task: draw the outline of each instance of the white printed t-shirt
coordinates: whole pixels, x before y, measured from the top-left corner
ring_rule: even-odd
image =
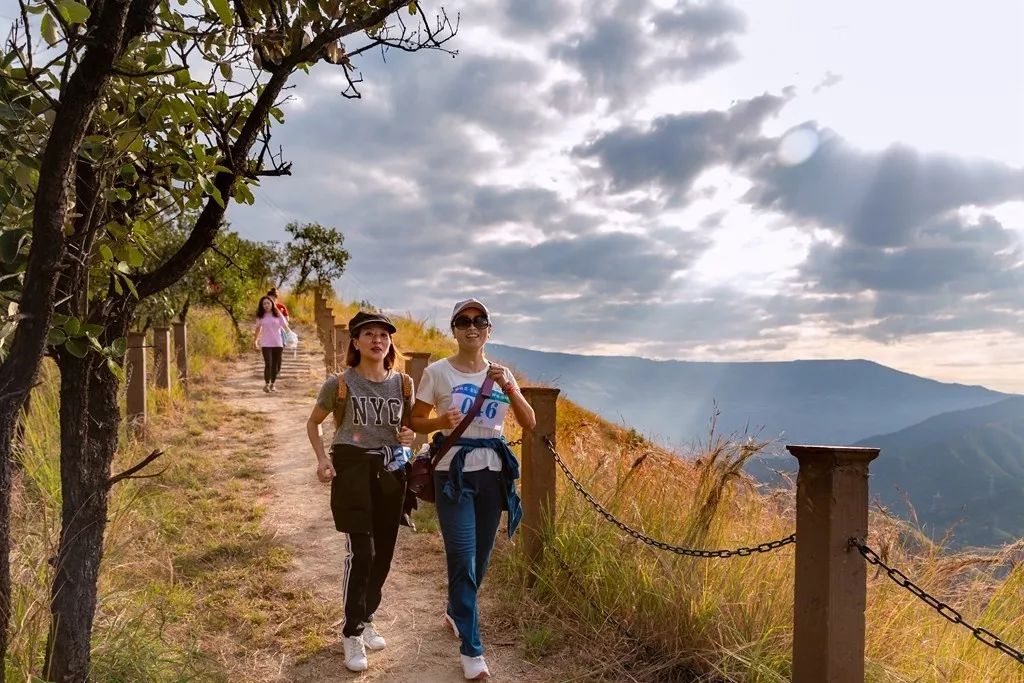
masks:
[[[446,358],[429,365],[424,372],[416,392],[416,399],[433,405],[437,415],[442,415],[450,409],[455,401],[464,414],[468,412],[487,374],[487,369],[474,373],[466,373],[456,370]],[[510,399],[495,382],[490,393],[490,398],[485,400],[478,415],[463,433],[461,438],[499,438],[502,434],[504,419],[510,407]],[[499,472],[502,468],[501,461],[497,453],[491,449],[474,449],[467,454],[464,467],[466,472],[488,469]],[[436,470],[447,471],[458,447],[452,447],[437,464]],[[453,430],[444,428],[441,433],[447,435]],[[512,386],[517,386],[513,377]]]

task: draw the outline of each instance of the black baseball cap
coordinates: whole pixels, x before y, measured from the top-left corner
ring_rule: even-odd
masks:
[[[359,311],[349,320],[348,329],[351,335],[355,336],[359,327],[372,323],[380,324],[387,328],[391,334],[397,333],[397,329],[387,316],[379,313],[372,313]]]

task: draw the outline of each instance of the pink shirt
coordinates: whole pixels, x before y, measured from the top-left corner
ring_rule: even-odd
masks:
[[[260,330],[259,342],[261,347],[284,347],[281,332],[285,329],[286,319],[282,316],[274,316],[271,312],[266,312],[262,317],[257,319]]]

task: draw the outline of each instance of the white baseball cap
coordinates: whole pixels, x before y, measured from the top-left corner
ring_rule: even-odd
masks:
[[[464,310],[471,307],[479,308],[489,318],[490,316],[487,308],[480,300],[473,298],[468,298],[470,299],[462,300],[455,304],[450,320],[450,324],[454,322],[455,318]]]

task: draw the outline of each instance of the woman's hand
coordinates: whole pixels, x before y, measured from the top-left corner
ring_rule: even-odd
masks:
[[[329,483],[336,476],[336,472],[330,460],[326,458],[318,458],[317,476],[320,482]]]
[[[492,363],[488,369],[487,375],[494,380],[495,383],[504,393],[512,380],[511,373],[504,366]]]
[[[412,445],[415,438],[415,432],[407,427],[403,426],[398,432],[398,439],[400,444],[407,447]]]
[[[254,340],[254,347],[256,350],[260,350],[260,346],[258,338]]]
[[[463,418],[463,414],[457,407],[453,407],[440,416],[442,423],[442,429],[453,429],[459,425]]]

